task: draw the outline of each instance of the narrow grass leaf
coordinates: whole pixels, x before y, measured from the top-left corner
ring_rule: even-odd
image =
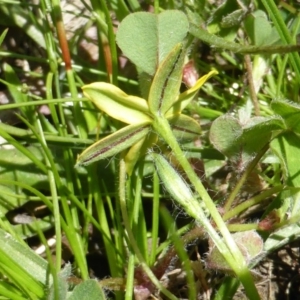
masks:
[[[2,44],[3,40],[4,40],[6,35],[8,31],[8,27],[7,29],[5,29],[2,33],[0,37],[0,46]]]
[[[271,142],[271,148],[276,154],[279,158],[281,163],[281,167],[283,171],[283,175],[287,185],[295,187],[299,187],[300,185],[299,161],[300,150],[299,146],[300,142],[300,136],[291,131],[287,131],[279,136]]]
[[[8,64],[4,62],[3,69],[6,81],[9,83],[7,86],[11,96],[14,102],[19,103],[27,102],[27,98],[26,94],[22,92],[22,84],[13,68]],[[27,111],[31,111],[32,113],[32,109],[29,107],[20,107],[20,109],[25,115]]]
[[[1,281],[0,284],[0,295],[3,297],[7,297],[3,299],[25,300],[27,300],[27,298],[24,298],[22,295],[21,291],[18,289],[13,285],[7,282],[3,281]]]

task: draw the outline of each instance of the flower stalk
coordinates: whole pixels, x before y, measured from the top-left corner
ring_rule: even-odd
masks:
[[[153,123],[153,127],[158,134],[165,140],[172,150],[174,155],[182,167],[191,183],[203,201],[217,227],[223,236],[224,240],[219,236],[204,213],[198,201],[192,196],[187,202],[183,199],[180,203],[188,214],[200,223],[207,231],[219,250],[233,270],[237,275],[243,284],[247,294],[251,295],[251,299],[260,299],[254,284],[250,271],[249,271],[245,260],[240,250],[237,246],[211,198],[205,189],[202,183],[194,171],[177,142],[174,136],[167,120],[161,117],[157,117]],[[166,169],[168,163],[158,160],[161,168]],[[161,181],[166,182],[171,178],[166,178]]]

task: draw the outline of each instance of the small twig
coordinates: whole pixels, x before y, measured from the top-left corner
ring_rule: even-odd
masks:
[[[53,20],[57,30],[57,34],[60,46],[62,53],[63,61],[64,59],[65,67],[66,71],[73,69],[72,68],[70,53],[68,43],[66,36],[61,9],[58,1],[54,3],[56,4],[53,8]]]
[[[252,65],[251,58],[249,54],[246,54],[244,57],[245,61],[245,65],[247,70],[247,76],[249,87],[250,97],[252,101],[254,107],[255,115],[258,116],[260,115],[260,110],[258,101],[255,89],[252,73]]]

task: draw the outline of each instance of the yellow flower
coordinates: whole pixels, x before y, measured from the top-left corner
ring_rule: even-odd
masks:
[[[179,95],[185,52],[182,43],[176,45],[159,66],[151,84],[148,97],[148,100],[127,94],[117,87],[108,83],[102,82],[98,82],[83,86],[83,93],[88,98],[100,109],[112,117],[129,125],[98,141],[82,152],[78,157],[76,166],[87,165],[95,161],[112,156],[128,148],[125,158],[127,173],[131,174],[135,164],[141,155],[145,153],[147,149],[157,142],[157,135],[152,125],[155,119],[163,117],[169,122],[174,134],[177,138],[190,139],[200,134],[200,126],[195,120],[188,116],[181,113],[182,111],[194,97],[203,84],[212,76],[218,73],[214,70],[200,78],[192,88]]]

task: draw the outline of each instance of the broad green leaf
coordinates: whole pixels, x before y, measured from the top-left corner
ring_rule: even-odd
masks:
[[[116,41],[123,52],[141,71],[153,76],[159,65],[165,58],[173,48],[177,44],[185,38],[187,34],[189,26],[187,18],[184,13],[174,10],[167,10],[157,15],[145,12],[138,12],[129,15],[120,23],[116,37]]]
[[[170,115],[176,114],[182,111],[193,99],[199,90],[205,83],[210,78],[219,73],[215,70],[212,70],[207,74],[198,79],[195,85],[191,88],[179,95],[178,99],[174,104],[168,111],[166,114],[167,118]]]
[[[68,300],[97,300],[104,300],[106,299],[105,294],[97,281],[93,279],[89,279],[81,283],[75,287],[70,297],[68,297]]]
[[[47,188],[47,175],[40,170],[28,156],[26,156],[27,152],[23,152],[18,149],[0,149],[0,164],[1,180],[22,180],[22,182],[30,186],[34,186],[40,189],[44,189]],[[32,146],[25,148],[25,150],[28,151],[38,159],[41,164],[45,169],[44,163],[44,159],[43,154],[40,148]],[[19,192],[19,187],[15,189]]]
[[[239,122],[236,118],[228,115],[224,115],[216,119],[212,124],[209,135],[211,143],[213,144],[215,148],[229,158],[239,155],[239,150],[240,146],[238,145],[238,141],[242,134],[242,128]]]
[[[282,129],[285,127],[282,117],[276,116],[268,118],[262,117],[255,117],[251,119],[246,123],[242,125],[238,120],[230,116],[222,116],[214,121],[211,127],[210,134],[210,140],[218,150],[229,158],[233,163],[237,164],[243,169],[255,156],[270,140],[272,135],[272,131]]]
[[[177,44],[183,41],[187,34],[189,29],[189,24],[186,16],[183,12],[175,10],[166,10],[158,15],[158,53],[157,51],[159,65],[168,55]]]
[[[269,128],[267,129],[272,130],[285,129],[285,125],[284,121],[282,117],[278,115],[273,115],[275,116],[267,117],[254,117],[250,119],[244,124],[243,125],[243,129],[244,131],[251,130],[251,128],[256,127],[258,127],[262,129]]]
[[[183,114],[179,114],[172,117],[168,119],[169,122],[173,132],[176,138],[181,141],[190,141],[198,137],[201,133],[201,128],[199,124],[194,119]]]
[[[300,121],[299,123],[300,117],[300,105],[297,103],[285,100],[276,100],[278,101],[274,101],[270,104],[275,113],[279,114],[284,120],[288,129],[290,129],[299,134],[300,132]]]
[[[29,288],[28,293],[32,294],[41,299],[43,298],[45,285],[52,282],[51,277],[49,279],[48,264],[45,260],[35,253],[28,247],[20,243],[7,233],[0,228],[0,269],[5,272],[6,276],[13,282],[22,289],[22,286]]]
[[[263,241],[260,235],[256,231],[250,230],[252,231],[239,232],[232,234],[232,236],[244,257],[247,263],[248,264],[263,251]],[[209,269],[225,271],[230,271],[231,269],[227,262],[222,254],[215,245],[210,251],[207,257],[206,264]]]
[[[142,123],[151,122],[151,119],[148,114],[149,113],[147,101],[145,99],[134,96],[127,95],[127,94],[117,87],[111,84],[103,82],[96,82],[82,87],[85,96],[91,100],[98,108],[114,118],[128,124],[135,124]]]
[[[95,143],[85,150],[78,156],[76,165],[75,167],[87,165],[91,164],[92,162],[112,156],[130,147],[136,143],[148,134],[150,127],[146,124],[139,124],[135,125],[131,125],[127,126],[108,136]]]
[[[172,105],[176,100],[178,96],[179,90],[181,84],[182,72],[184,60],[185,51],[181,43],[175,46],[174,48],[160,65],[153,79],[149,94],[148,102],[151,113],[155,115],[164,115],[165,113]]]
[[[141,95],[144,99],[148,99],[149,92],[150,90],[153,77],[153,76],[148,74],[144,72],[142,72],[138,74],[139,88],[140,86]]]
[[[157,50],[158,46],[157,25],[157,20],[155,15],[150,13],[144,12],[139,12],[128,15],[126,18],[125,17],[119,26],[116,36],[116,41],[118,45],[126,56],[139,68],[145,72],[149,74],[153,75],[156,69],[157,63]]]
[[[246,166],[249,162],[253,160],[258,153],[271,139],[273,130],[278,130],[284,128],[284,123],[281,117],[277,116],[274,116],[269,118],[261,117],[254,117],[250,119],[247,123],[243,125],[243,132],[237,144],[239,145],[240,149],[239,154],[240,158],[236,157],[239,163],[242,167]]]

